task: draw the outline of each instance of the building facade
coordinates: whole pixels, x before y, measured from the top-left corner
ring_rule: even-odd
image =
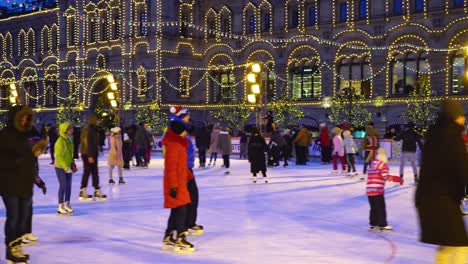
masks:
[[[259,62],[262,66],[261,79],[264,101],[269,102],[283,96],[289,97],[306,110],[307,115],[319,121],[325,120],[328,110],[323,107],[324,98],[328,98],[351,86],[358,95],[364,96],[367,100],[364,106],[387,120],[397,119],[404,109],[408,96],[424,79],[428,82],[434,98],[452,97],[464,101],[468,99],[468,50],[462,50],[468,43],[468,3],[463,0],[244,0],[237,1],[217,0],[198,1],[192,0],[64,0],[59,2],[57,8],[0,20],[0,108],[5,109],[9,106],[9,88],[12,83],[16,84],[21,102],[37,109],[44,120],[52,119],[59,106],[64,104],[80,106],[84,110],[92,110],[104,102],[109,86],[106,76],[113,75],[118,83],[118,95],[119,107],[124,108],[128,121],[134,108],[157,104],[164,108],[174,104],[189,105],[195,115],[206,117],[206,109],[221,108],[234,102],[245,101],[249,92],[245,77],[248,63]],[[385,105],[375,104],[377,97]]]

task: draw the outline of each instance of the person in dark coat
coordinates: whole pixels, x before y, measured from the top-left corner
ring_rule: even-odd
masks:
[[[332,150],[330,134],[329,130],[326,124],[321,124],[320,127],[320,136],[318,140],[319,145],[320,143],[321,149],[321,157],[322,165],[329,164],[331,160],[331,156]]]
[[[288,167],[288,162],[285,151],[286,145],[286,141],[279,130],[275,129],[272,133],[269,145],[272,156],[271,162],[269,158],[269,160],[268,165],[275,166],[275,167],[279,166],[280,159],[284,159],[284,167]]]
[[[144,167],[148,167],[147,162],[145,158],[145,154],[147,150],[150,145],[149,135],[146,129],[147,125],[143,122],[140,122],[137,130],[135,136],[135,144],[137,145],[136,158],[137,162],[137,166]]]
[[[100,153],[102,153],[104,152],[104,148],[106,139],[106,133],[104,129],[100,126],[98,126],[98,131],[99,145],[99,149]]]
[[[92,198],[92,196],[87,194],[86,187],[87,189],[90,173],[92,176],[92,184],[95,189],[94,195],[95,199],[103,200],[107,199],[107,196],[102,194],[100,190],[99,181],[98,166],[99,144],[98,123],[98,119],[96,115],[92,114],[89,118],[88,125],[83,128],[81,132],[81,146],[80,150],[83,163],[83,172],[81,184],[81,188],[79,197],[80,201],[90,201]]]
[[[240,128],[238,134],[239,139],[240,137],[240,152],[239,159],[245,159],[247,158],[247,154],[248,136],[246,132],[245,132],[243,128]]]
[[[423,147],[420,180],[416,191],[415,204],[418,212],[420,228],[420,240],[424,243],[439,245],[436,255],[436,263],[465,263],[468,249],[468,238],[460,206],[461,201],[465,194],[465,187],[468,183],[468,158],[462,137],[465,120],[463,106],[458,102],[447,100],[442,103],[440,111],[434,125],[428,130]],[[457,259],[453,262],[448,261],[453,258]]]
[[[49,164],[53,165],[55,160],[55,157],[54,146],[58,138],[58,128],[54,126],[50,126],[49,131],[48,129],[49,142],[49,146],[51,158],[51,163]]]
[[[253,182],[256,183],[257,181],[257,173],[261,172],[264,178],[266,183],[268,182],[266,172],[267,171],[265,153],[268,147],[264,138],[256,127],[252,129],[252,134],[248,146],[248,157],[250,164],[251,172],[253,175]]]
[[[261,118],[266,120],[266,132],[269,133],[273,132],[273,125],[274,121],[273,117],[273,113],[272,111],[268,111],[266,116]]]
[[[124,133],[123,136],[123,158],[124,162],[123,169],[128,170],[130,170],[130,162],[132,159],[134,154],[133,143],[127,133]]]
[[[204,122],[201,127],[197,129],[195,137],[196,145],[196,146],[198,150],[199,160],[199,167],[203,169],[206,165],[206,153],[210,143],[210,133],[208,129],[205,124]]]
[[[422,148],[421,137],[419,133],[415,131],[413,122],[409,122],[406,126],[407,128],[404,132],[394,138],[395,141],[399,141],[402,140],[402,151],[400,159],[400,177],[403,178],[404,172],[405,162],[408,161],[411,163],[413,171],[414,177],[414,182],[417,183],[419,179],[418,177],[417,164],[417,147]]]
[[[79,157],[79,150],[80,142],[81,132],[81,128],[79,126],[75,126],[74,129],[73,141],[74,147],[74,159],[78,159]]]
[[[22,236],[25,234],[27,221],[31,204],[35,171],[35,161],[31,146],[28,140],[28,134],[32,127],[34,114],[30,108],[22,106],[13,106],[8,113],[8,120],[5,128],[0,131],[0,188],[0,192],[6,211],[5,231],[6,259],[12,262],[25,262],[30,258],[22,252],[21,245]]]

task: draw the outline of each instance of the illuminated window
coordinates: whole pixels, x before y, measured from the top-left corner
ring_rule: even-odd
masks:
[[[468,94],[468,78],[467,74],[468,70],[468,57],[463,54],[463,53],[459,51],[451,57],[451,65],[450,70],[451,86],[450,84],[452,94]]]
[[[231,102],[234,98],[234,89],[233,85],[235,81],[234,74],[230,71],[214,71],[210,72],[211,77],[210,80],[210,103],[227,103]]]
[[[429,63],[427,62],[427,58],[424,54],[418,55],[414,53],[409,53],[405,55],[400,54],[395,56],[390,63],[391,77],[391,86],[393,95],[408,95],[412,92],[418,89],[418,84],[421,77],[428,75],[429,69]]]
[[[254,14],[250,16],[249,21],[249,29],[248,33],[255,33],[256,29],[256,18]]]
[[[370,65],[369,58],[358,58],[354,57],[349,59],[342,59],[339,63],[337,67],[338,76],[338,90],[341,91],[351,88],[353,89],[356,95],[370,96],[370,82],[369,78],[370,74]]]
[[[293,98],[300,100],[307,100],[319,98],[321,97],[321,73],[319,69],[316,65],[312,65],[308,63],[308,64],[299,65],[291,68],[290,71],[291,89]]]
[[[316,25],[317,17],[317,9],[314,7],[310,7],[308,10],[308,26],[314,26]]]
[[[464,1],[466,0],[453,0],[453,8],[463,8],[464,6]]]
[[[414,13],[422,13],[424,10],[424,0],[415,0],[414,5]]]
[[[368,14],[367,13],[367,1],[369,0],[359,0],[359,19],[361,20],[366,19]]]

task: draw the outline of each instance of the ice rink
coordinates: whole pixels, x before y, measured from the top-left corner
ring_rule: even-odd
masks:
[[[403,186],[387,183],[386,197],[388,220],[395,230],[390,233],[372,233],[368,231],[369,206],[365,192],[365,182],[338,175],[331,175],[331,165],[320,165],[316,157],[308,166],[291,166],[287,168],[268,168],[269,183],[252,183],[248,161],[232,159],[231,175],[225,176],[219,159],[216,167],[208,169],[194,169],[200,193],[200,200],[198,224],[205,226],[205,235],[187,237],[196,247],[196,253],[183,255],[161,250],[161,246],[169,210],[163,209],[162,186],[163,161],[159,155],[155,155],[148,169],[133,168],[129,171],[123,171],[127,185],[109,186],[106,157],[100,159],[101,190],[110,197],[107,202],[77,202],[82,170],[81,161],[77,164],[80,170],[73,176],[72,205],[75,211],[74,216],[57,216],[57,196],[58,182],[48,154],[40,157],[40,174],[49,189],[45,197],[39,188],[35,188],[34,203],[33,233],[41,238],[37,244],[26,247],[25,251],[31,255],[31,263],[97,263],[101,264],[172,263],[204,263],[208,264],[241,263],[321,263],[359,264],[372,263],[409,263],[416,264],[433,263],[434,247],[419,243],[417,221],[413,198],[415,189],[411,169],[407,168],[407,181]],[[5,208],[0,203],[0,225],[3,231]],[[0,259],[5,260],[5,248],[1,242]],[[393,163],[391,172],[398,176],[398,165]],[[93,191],[90,183],[88,194]],[[357,170],[363,171],[360,163]],[[2,230],[0,237],[4,238]]]

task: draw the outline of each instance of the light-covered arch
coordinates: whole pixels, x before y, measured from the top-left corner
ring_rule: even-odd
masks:
[[[254,33],[258,32],[258,21],[255,21],[255,28],[254,32],[249,32],[248,29],[250,26],[250,19],[252,16],[256,19],[258,20],[258,16],[257,11],[258,13],[257,6],[251,2],[249,2],[243,9],[243,34],[245,35],[249,33]]]

